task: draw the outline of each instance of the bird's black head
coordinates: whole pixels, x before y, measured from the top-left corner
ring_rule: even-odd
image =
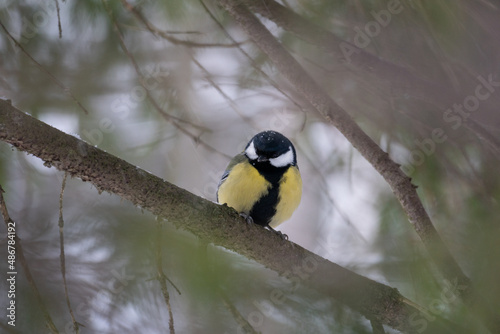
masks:
[[[265,131],[257,134],[253,137],[247,145],[244,153],[253,165],[259,165],[263,167],[267,166],[271,167],[282,168],[297,165],[295,148],[291,142],[286,137],[279,133],[274,131]]]

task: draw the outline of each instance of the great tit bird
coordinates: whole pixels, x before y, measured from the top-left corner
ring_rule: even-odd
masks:
[[[250,221],[268,228],[282,236],[281,232],[277,232],[273,229],[289,218],[300,203],[302,188],[302,181],[297,163],[295,147],[284,135],[274,131],[264,131],[255,135],[246,146],[244,151],[232,159],[223,174],[218,186],[217,195],[217,201],[221,204],[226,204],[234,209]]]

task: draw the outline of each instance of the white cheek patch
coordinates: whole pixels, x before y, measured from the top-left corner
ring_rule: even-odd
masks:
[[[251,160],[255,160],[259,157],[258,156],[255,149],[253,141],[252,141],[245,151],[246,156]]]
[[[272,158],[269,160],[271,164],[275,167],[284,167],[290,165],[292,165],[294,161],[294,156],[293,151],[291,147],[289,147],[288,151],[285,153],[275,158]]]

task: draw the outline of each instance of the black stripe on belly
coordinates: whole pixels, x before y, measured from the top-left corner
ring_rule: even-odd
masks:
[[[258,165],[254,165],[259,171],[261,175],[265,177],[272,185],[267,194],[254,204],[249,214],[253,219],[254,223],[264,226],[267,226],[275,214],[278,200],[279,190],[279,182],[284,173],[289,168],[278,168],[270,166],[265,166],[257,164]]]
[[[279,184],[277,183],[270,188],[268,194],[260,198],[258,202],[254,204],[249,214],[253,219],[254,223],[259,224],[257,225],[267,226],[272,218],[276,212],[276,206],[278,199],[279,188]]]

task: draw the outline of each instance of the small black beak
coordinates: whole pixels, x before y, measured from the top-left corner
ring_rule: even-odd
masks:
[[[258,156],[257,161],[260,162],[265,162],[269,160],[269,159],[263,156]]]

